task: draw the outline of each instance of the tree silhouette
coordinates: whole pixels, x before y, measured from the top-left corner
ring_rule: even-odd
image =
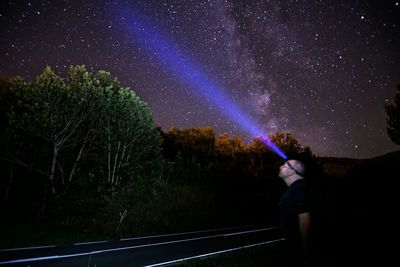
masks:
[[[395,144],[400,145],[400,85],[397,85],[397,91],[394,96],[394,103],[385,106],[386,111],[387,115],[387,122],[388,126],[387,128],[388,134],[391,139]]]

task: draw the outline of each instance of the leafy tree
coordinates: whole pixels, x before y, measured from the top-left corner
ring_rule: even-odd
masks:
[[[204,171],[208,172],[208,168],[210,168],[215,158],[214,154],[215,148],[215,134],[212,127],[191,128],[185,129],[180,129],[173,127],[163,134],[164,141],[163,144],[163,151],[165,158],[164,166],[165,168],[165,179],[179,183],[190,180],[194,181],[200,178],[209,177],[209,175],[203,173]]]
[[[113,219],[110,224],[110,230],[121,228],[114,224],[120,221],[119,213],[123,214],[127,212],[126,221],[136,220],[134,216],[139,216],[140,211],[145,207],[148,200],[155,192],[154,185],[158,182],[161,175],[161,137],[153,122],[152,115],[149,107],[130,89],[121,85],[111,74],[105,71],[100,71],[95,75],[91,77],[89,81],[82,83],[95,86],[90,100],[95,102],[98,109],[93,119],[91,128],[94,136],[94,145],[90,150],[88,161],[89,165],[85,164],[87,176],[85,184],[93,198],[104,204],[100,210],[105,220]],[[75,80],[85,81],[88,72],[83,69]],[[89,198],[87,202],[94,202],[98,209],[98,203]],[[90,190],[90,186],[95,187]]]
[[[14,80],[19,79],[15,77],[13,78],[8,78],[0,79],[0,160],[0,167],[2,178],[0,181],[0,189],[1,187],[0,195],[5,196],[1,199],[2,203],[2,208],[6,208],[8,200],[10,189],[14,179],[14,164],[8,162],[3,161],[9,158],[8,156],[10,151],[15,149],[14,143],[15,137],[14,131],[10,130],[8,126],[8,121],[7,114],[15,103],[15,98],[10,90],[10,88]]]
[[[50,67],[46,67],[42,74],[38,76],[34,83],[27,83],[21,80],[16,80],[11,88],[15,94],[18,103],[13,107],[9,113],[9,121],[11,126],[31,137],[37,138],[39,144],[43,145],[44,150],[40,149],[38,153],[44,163],[35,169],[39,172],[44,174],[48,177],[44,181],[44,188],[40,213],[44,213],[48,190],[49,188],[54,195],[59,193],[57,187],[62,191],[68,181],[72,180],[72,171],[67,182],[64,178],[65,170],[65,164],[60,160],[61,152],[67,148],[76,144],[77,137],[82,125],[88,122],[94,113],[89,109],[93,106],[86,95],[88,91],[84,86],[78,87],[73,87],[73,80],[68,84],[53,72]],[[33,165],[33,162],[27,162],[16,158],[15,160],[22,165]],[[70,75],[80,70],[77,68],[71,68]],[[55,176],[58,171],[59,176]]]
[[[161,138],[153,122],[151,112],[148,106],[138,98],[135,93],[128,88],[121,87],[116,81],[111,81],[112,78],[110,74],[105,72],[99,72],[96,78],[101,84],[108,80],[111,87],[103,91],[102,101],[101,105],[105,111],[101,120],[100,120],[102,132],[101,139],[103,150],[102,154],[106,156],[106,170],[107,181],[114,187],[119,185],[124,180],[129,180],[133,178],[142,178],[147,175],[152,174],[148,171],[160,169],[156,160],[160,155]]]
[[[400,145],[400,85],[397,85],[397,90],[394,97],[394,103],[385,106],[386,111],[387,115],[387,122],[388,126],[387,128],[388,134],[391,139],[395,144]]]
[[[94,75],[88,72],[84,66],[70,67],[65,80],[58,76],[48,67],[37,78],[35,82],[27,82],[20,78],[2,81],[0,99],[2,107],[0,111],[1,119],[1,166],[9,164],[9,181],[14,176],[13,165],[24,166],[25,172],[18,173],[21,183],[7,183],[22,185],[25,180],[37,186],[29,193],[38,197],[32,198],[33,206],[40,207],[39,216],[43,214],[47,203],[53,202],[53,207],[60,208],[60,204],[74,211],[79,205],[87,207],[89,202],[95,203],[105,198],[113,200],[113,196],[123,191],[121,203],[127,198],[134,199],[132,194],[136,194],[152,183],[153,180],[161,175],[160,159],[161,145],[161,136],[154,125],[149,107],[137,97],[133,91],[123,86],[108,72],[101,71]],[[24,195],[21,187],[11,190],[22,199]],[[26,179],[33,170],[37,179]],[[48,192],[52,192],[52,199],[48,198]],[[98,204],[93,210],[100,211]],[[67,197],[69,201],[63,201]]]
[[[215,133],[212,127],[193,128],[183,129],[179,129],[172,127],[165,136],[165,148],[173,155],[167,155],[172,158],[180,153],[185,157],[190,158],[194,158],[202,163],[206,163],[207,161],[211,160],[214,154],[215,144]]]
[[[269,136],[270,140],[278,147],[285,152],[285,154],[289,157],[300,154],[302,152],[303,148],[297,139],[290,133],[278,132],[273,135]]]
[[[237,154],[245,151],[246,145],[245,145],[243,137],[241,136],[230,137],[227,133],[223,133],[217,138],[216,143],[216,151],[221,155],[234,157],[236,153]]]
[[[267,146],[262,140],[261,138],[254,138],[248,147],[248,152],[251,165],[252,169],[254,173],[257,173],[264,170],[263,157],[269,150]],[[256,164],[256,161],[258,161],[258,164]]]

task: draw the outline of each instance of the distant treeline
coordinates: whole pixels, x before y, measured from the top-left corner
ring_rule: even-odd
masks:
[[[65,225],[72,225],[95,232],[122,235],[201,228],[209,226],[250,223],[277,223],[277,207],[284,185],[276,176],[282,160],[259,139],[255,138],[250,144],[246,144],[241,137],[222,134],[217,137],[212,127],[185,129],[173,128],[166,132],[155,126],[148,106],[138,98],[132,90],[123,86],[107,72],[89,73],[84,66],[75,66],[70,68],[64,80],[47,67],[32,83],[18,77],[0,80],[0,186],[2,223]],[[298,158],[307,163],[313,163],[315,159],[310,149],[301,145],[290,133],[277,132],[269,138],[291,158]]]

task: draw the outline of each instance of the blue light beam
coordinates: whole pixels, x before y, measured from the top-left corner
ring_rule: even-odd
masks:
[[[287,160],[287,156],[267,137],[264,134],[260,127],[228,96],[210,80],[192,60],[184,55],[179,50],[178,46],[159,33],[154,25],[145,17],[141,15],[135,10],[124,5],[125,6],[118,6],[114,15],[117,19],[117,23],[128,35],[126,36],[143,48],[149,50],[164,65],[174,73],[191,88],[196,89],[196,92],[210,101],[224,114],[235,121],[243,130],[253,136],[260,136],[262,141],[283,159]]]

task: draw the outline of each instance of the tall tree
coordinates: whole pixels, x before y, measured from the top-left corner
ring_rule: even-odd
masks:
[[[387,130],[388,134],[391,139],[395,144],[400,145],[400,85],[397,85],[397,90],[394,96],[394,102],[391,104],[385,106],[386,111],[387,115],[387,125],[388,123]]]
[[[131,89],[120,86],[118,82],[112,80],[112,76],[106,72],[100,72],[96,77],[103,84],[106,80],[111,87],[107,88],[102,91],[103,95],[101,105],[105,111],[100,122],[102,131],[101,138],[101,143],[103,148],[103,152],[106,157],[106,165],[107,181],[114,187],[118,186],[124,179],[129,180],[141,178],[145,178],[146,175],[150,175],[149,170],[156,169],[154,164],[158,164],[156,161],[160,155],[161,137],[154,125],[149,107],[143,102],[139,98]]]
[[[2,155],[13,165],[21,165],[40,174],[46,178],[36,181],[43,184],[39,193],[42,197],[38,219],[43,214],[47,203],[49,191],[59,198],[66,190],[77,172],[78,166],[87,146],[89,134],[92,130],[90,125],[94,119],[97,109],[96,101],[93,101],[94,88],[91,75],[81,66],[71,67],[68,73],[68,79],[65,81],[53,72],[50,67],[46,67],[42,74],[38,76],[35,82],[26,82],[19,78],[14,79],[9,87],[15,99],[7,113],[8,125],[7,130],[14,132],[14,136],[7,148],[7,153]]]
[[[302,152],[303,148],[297,139],[290,133],[286,133],[279,131],[273,135],[269,136],[270,139],[274,144],[285,152],[287,156],[291,157],[298,154]]]
[[[54,200],[62,200],[67,194],[76,196],[69,198],[74,201],[92,194],[104,196],[105,192],[115,192],[126,187],[138,189],[161,175],[160,159],[161,145],[161,137],[154,124],[149,107],[137,97],[133,91],[123,86],[108,72],[101,71],[94,75],[88,72],[84,66],[73,66],[69,71],[65,80],[58,76],[48,67],[37,78],[35,82],[27,82],[20,78],[12,79],[1,83],[0,102],[4,108],[0,109],[1,122],[0,159],[3,166],[11,166],[7,174],[11,182],[14,176],[13,165],[25,166],[25,174],[35,171],[35,179],[22,178],[26,176],[19,173],[20,185],[27,181],[36,185],[30,194],[35,194],[35,201],[41,199],[40,203],[34,203],[35,207],[41,206],[38,217],[43,214],[46,206]],[[14,190],[17,196],[22,188]],[[73,185],[75,190],[67,190]],[[48,192],[53,192],[51,200]],[[10,191],[8,186],[6,197]]]
[[[178,152],[182,154],[182,156],[196,160],[202,163],[206,163],[211,160],[214,154],[215,144],[215,133],[212,127],[193,128],[183,129],[179,129],[172,127],[165,136],[166,145],[166,149],[169,149],[171,151],[167,151],[174,156],[176,156]]]
[[[231,137],[226,133],[221,133],[216,140],[216,151],[221,155],[234,157],[236,153],[237,154],[245,151],[246,145],[244,142],[244,138],[243,137],[239,135],[232,137]]]

